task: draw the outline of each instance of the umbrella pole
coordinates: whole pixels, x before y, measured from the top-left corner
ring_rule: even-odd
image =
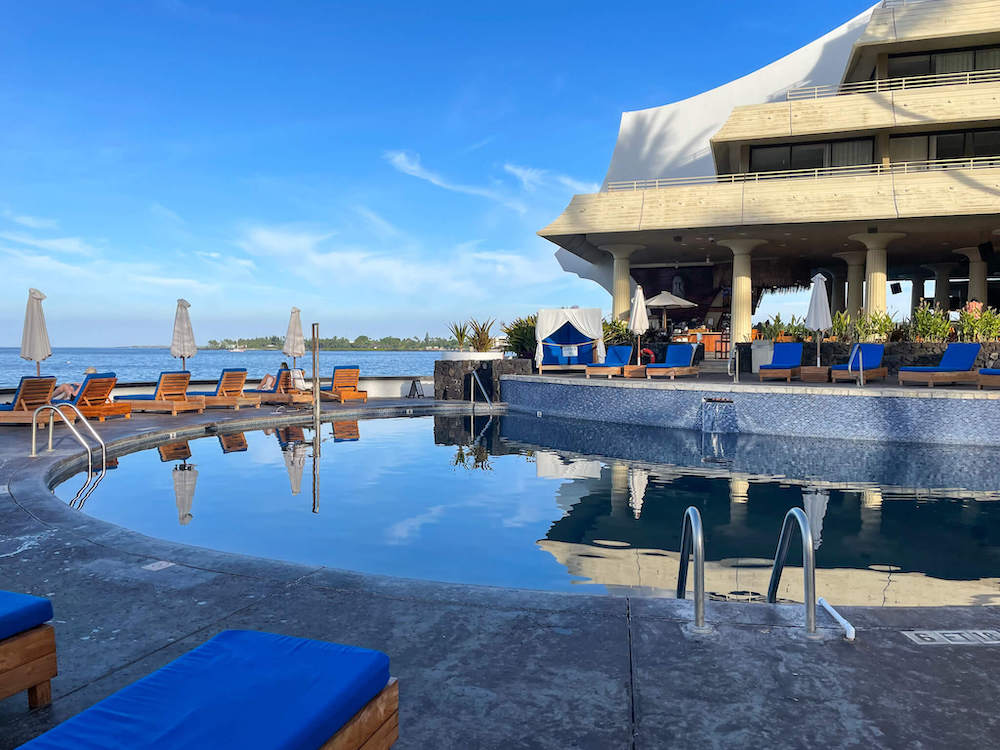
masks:
[[[36,361],[36,376],[40,376],[40,361]]]
[[[637,335],[637,343],[636,364],[641,366],[641,335]]]
[[[186,358],[182,356],[181,358],[182,360],[182,370],[186,370]]]
[[[817,330],[816,335],[816,366],[820,368],[820,346],[821,334]]]

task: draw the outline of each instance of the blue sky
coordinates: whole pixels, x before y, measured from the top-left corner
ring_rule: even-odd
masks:
[[[759,2],[712,5],[693,3],[364,3],[174,0],[6,3],[0,53],[0,133],[0,307],[1,345],[18,345],[28,286],[42,288],[53,345],[155,344],[168,342],[176,297],[189,299],[197,340],[284,332],[291,304],[302,308],[304,325],[317,320],[324,335],[442,335],[449,320],[488,316],[503,320],[550,305],[610,306],[610,297],[597,286],[560,271],[551,245],[534,234],[562,211],[573,193],[595,190],[608,166],[621,111],[654,106],[689,96],[745,74],[809,42],[869,6],[865,0],[819,3]],[[786,295],[780,308],[798,303]]]

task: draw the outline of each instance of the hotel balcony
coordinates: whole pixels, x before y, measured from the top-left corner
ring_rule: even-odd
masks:
[[[710,140],[719,172],[739,171],[741,145],[777,141],[788,142],[823,136],[835,138],[856,134],[870,135],[889,131],[898,134],[948,128],[972,128],[1000,121],[1000,69],[867,81],[836,86],[813,87],[788,91],[784,101],[736,107],[725,124]]]

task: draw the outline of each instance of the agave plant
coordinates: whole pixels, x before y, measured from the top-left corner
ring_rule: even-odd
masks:
[[[450,324],[449,330],[453,338],[457,341],[458,349],[463,350],[465,345],[469,339],[469,325],[464,322],[455,322]]]
[[[495,323],[494,319],[487,319],[483,321],[478,321],[471,318],[468,324],[472,333],[470,341],[473,350],[477,352],[490,352],[494,347],[494,338],[492,334],[492,328]]]
[[[537,314],[524,317],[517,318],[510,322],[502,325],[501,328],[506,336],[506,350],[514,352],[517,357],[530,359],[534,357],[536,342],[536,328]]]

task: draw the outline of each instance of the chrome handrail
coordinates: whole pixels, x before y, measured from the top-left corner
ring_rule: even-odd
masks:
[[[727,365],[727,375],[732,375],[735,383],[739,383],[739,351],[738,342],[732,342],[731,345],[730,356]]]
[[[864,383],[863,351],[860,343],[856,343],[849,354],[847,369],[848,374],[851,374],[853,371],[851,366],[854,358],[854,352],[857,351],[858,361],[859,361],[858,380],[856,381],[860,388],[864,386]]]
[[[777,602],[777,592],[786,559],[791,538],[792,522],[797,522],[800,530],[803,550],[804,590],[806,628],[808,633],[814,634],[816,630],[815,558],[812,533],[809,520],[802,508],[794,507],[787,512],[784,518],[775,557],[767,595],[767,603]]]
[[[677,599],[685,599],[689,558],[693,550],[694,557],[694,600],[695,628],[705,629],[704,543],[703,528],[700,513],[696,507],[691,506],[686,509],[682,522],[682,532],[676,593]]]
[[[50,404],[45,404],[35,409],[33,413],[32,426],[32,439],[31,458],[37,457],[37,421],[39,414],[45,411],[51,411],[65,422],[71,433],[84,448],[87,452],[88,470],[87,480],[69,503],[71,507],[78,505],[80,508],[104,477],[107,469],[107,454],[106,445],[94,428],[74,404],[67,403],[57,406]],[[91,481],[94,477],[93,472],[93,453],[91,448],[70,420],[62,413],[61,408],[67,408],[73,411],[82,422],[101,447],[102,453],[102,463],[100,473],[91,487]],[[53,451],[53,436],[55,419],[50,417],[47,453]]]
[[[470,374],[473,378],[478,386],[484,397],[488,406],[489,406],[492,411],[493,405],[491,399],[484,386],[476,370],[472,370]],[[470,395],[472,403],[475,403],[475,389],[471,389]]]

